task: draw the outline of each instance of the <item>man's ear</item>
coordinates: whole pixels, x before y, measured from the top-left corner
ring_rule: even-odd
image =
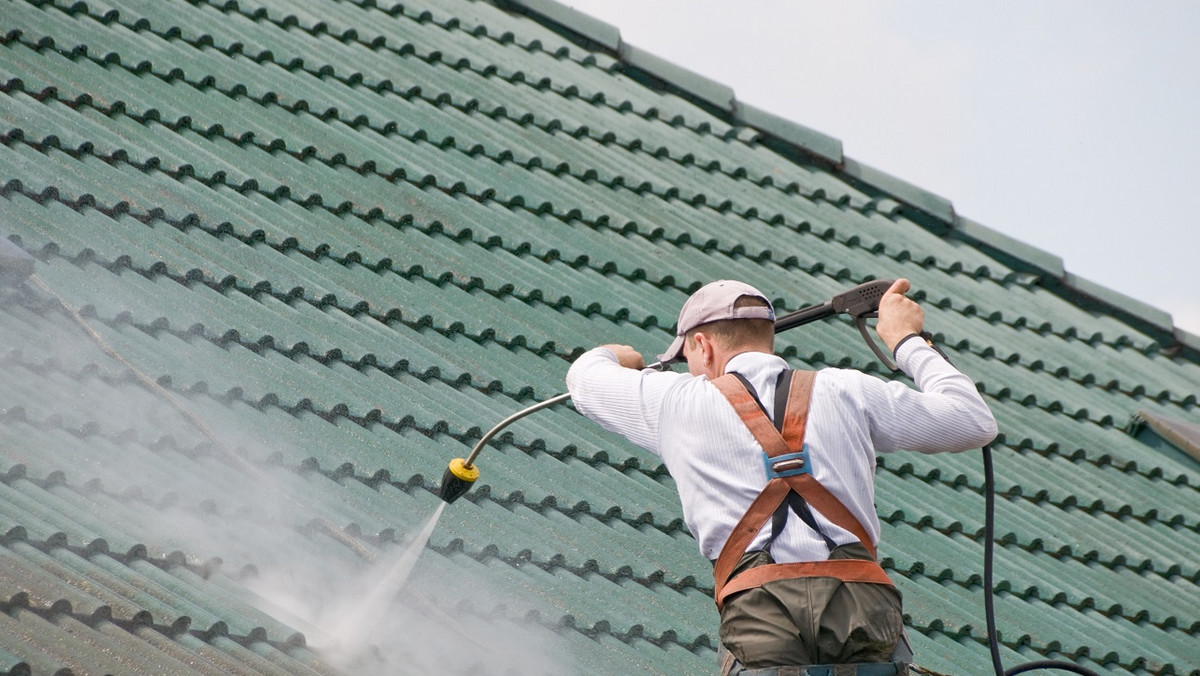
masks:
[[[704,332],[697,332],[694,336],[694,344],[703,364],[707,365],[711,364],[714,358],[714,353],[715,347],[711,336]]]

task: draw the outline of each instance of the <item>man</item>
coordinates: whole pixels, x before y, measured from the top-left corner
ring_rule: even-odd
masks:
[[[717,601],[721,617],[719,657],[723,674],[804,674],[797,667],[836,664],[888,666],[902,637],[901,596],[873,560],[880,528],[874,505],[875,453],[904,449],[925,452],[956,452],[983,446],[996,435],[996,422],[970,379],[954,368],[922,338],[924,311],[905,295],[911,284],[900,278],[881,298],[876,332],[920,390],[844,368],[792,373],[785,361],[774,354],[774,310],[766,296],[748,284],[724,279],[704,286],[689,298],[679,314],[676,339],[659,359],[665,363],[686,359],[689,374],[644,369],[643,357],[628,345],[602,345],[577,358],[566,378],[575,407],[587,417],[661,457],[677,485],[685,519],[704,556],[715,563]],[[869,673],[906,673],[902,663],[890,670]]]

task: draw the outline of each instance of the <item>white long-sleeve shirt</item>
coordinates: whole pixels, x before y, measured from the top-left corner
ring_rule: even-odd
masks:
[[[685,520],[705,558],[716,559],[735,525],[766,483],[761,447],[721,393],[706,377],[668,371],[623,369],[610,349],[596,348],[577,358],[567,374],[567,384],[576,409],[600,425],[661,457],[677,486]],[[956,452],[983,446],[996,436],[996,422],[973,383],[921,340],[905,340],[896,354],[896,364],[914,380],[920,392],[900,382],[890,382],[853,370],[828,368],[819,371],[814,384],[805,438],[814,477],[838,497],[862,523],[875,544],[879,539],[879,522],[874,506],[875,453],[904,449],[923,452]],[[776,378],[788,366],[781,357],[761,352],[745,352],[729,360],[725,372],[738,372],[750,381],[769,416],[773,416]],[[828,549],[822,538],[797,518],[791,518],[770,549],[777,563],[827,559]],[[840,545],[856,541],[854,536],[813,511],[824,532]],[[771,527],[763,530],[748,549],[762,549]]]

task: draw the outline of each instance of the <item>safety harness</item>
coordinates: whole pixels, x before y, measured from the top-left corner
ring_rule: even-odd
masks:
[[[777,385],[775,424],[769,417],[750,386],[739,374],[730,373],[711,381],[727,399],[764,450],[764,461],[768,482],[733,529],[715,564],[714,571],[716,605],[721,609],[727,597],[775,580],[808,577],[832,577],[847,582],[860,582],[887,585],[894,584],[875,560],[875,548],[865,528],[843,503],[812,476],[810,449],[803,443],[815,371],[786,371]],[[806,513],[809,505],[835,524],[855,535],[873,559],[835,559],[810,562],[769,564],[748,569],[733,577],[732,573],[752,542],[769,520],[774,522],[772,541],[780,533],[788,509],[792,509],[833,547],[833,542]]]

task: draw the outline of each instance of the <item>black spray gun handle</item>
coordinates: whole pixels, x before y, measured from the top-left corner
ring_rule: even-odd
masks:
[[[887,356],[874,339],[871,338],[867,329],[866,320],[872,318],[878,318],[878,312],[871,312],[864,314],[854,316],[855,324],[863,338],[868,345],[882,364],[893,372],[898,372],[900,369],[889,356]]]
[[[855,322],[861,335],[881,362],[893,372],[900,372],[899,367],[881,350],[876,341],[871,338],[867,330],[866,319],[879,317],[877,311],[863,315],[855,316]],[[923,331],[917,335],[923,340],[948,362],[951,361],[944,351],[934,343],[932,334],[927,331]]]
[[[870,318],[877,318],[880,301],[895,280],[878,280],[861,285],[835,297],[830,301],[834,306],[835,311],[847,314],[851,316],[864,340],[882,363],[893,372],[899,371],[898,367],[879,347],[875,340],[868,334],[866,320]]]
[[[892,360],[883,352],[868,333],[866,319],[878,318],[878,309],[880,301],[893,284],[895,280],[883,279],[866,282],[834,296],[828,301],[820,305],[801,309],[783,316],[776,321],[776,333],[804,324],[838,314],[847,314],[853,319],[864,340],[883,364],[893,372],[899,370]]]
[[[776,322],[775,331],[776,333],[804,324],[838,314],[845,314],[851,317],[864,340],[882,364],[893,372],[900,372],[899,368],[870,335],[866,319],[877,319],[880,300],[893,285],[895,280],[884,279],[866,282],[834,296],[831,300],[819,305],[801,309],[779,318]],[[933,342],[933,336],[927,331],[921,331],[920,336],[944,358],[949,359]]]

